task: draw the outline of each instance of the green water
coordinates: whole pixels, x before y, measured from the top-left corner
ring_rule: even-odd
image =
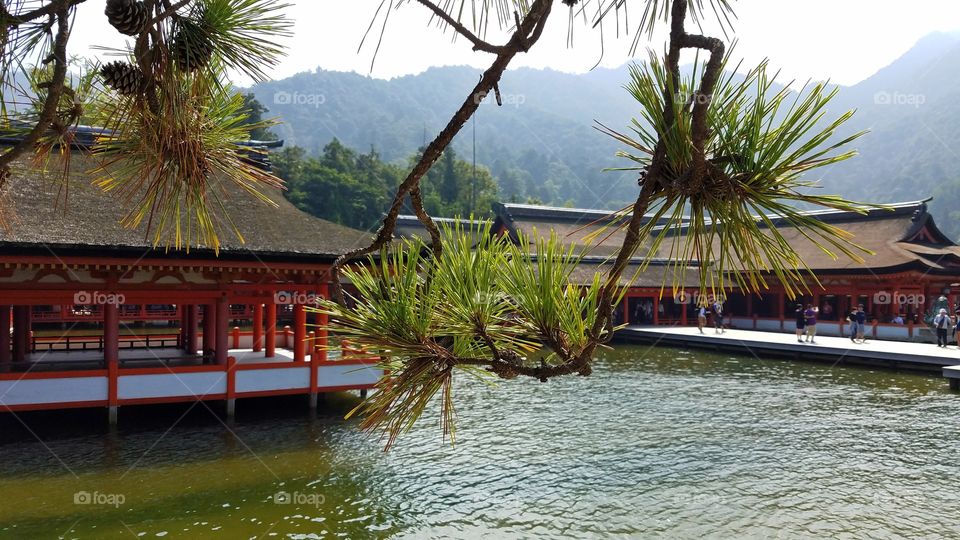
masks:
[[[459,438],[455,449],[443,444],[434,418],[425,420],[389,453],[341,416],[356,399],[340,394],[312,419],[302,398],[240,401],[237,422],[228,428],[203,405],[123,409],[119,433],[106,433],[103,412],[49,413],[0,417],[0,538],[334,538],[400,537],[577,538],[596,536],[625,538],[862,537],[960,537],[960,396],[951,395],[943,379],[889,372],[664,349],[621,347],[601,360],[590,378],[574,377],[545,384],[511,380],[491,389],[464,377],[458,384]],[[98,499],[90,504],[75,504],[75,494],[85,492]],[[277,492],[290,494],[290,504],[275,504]]]

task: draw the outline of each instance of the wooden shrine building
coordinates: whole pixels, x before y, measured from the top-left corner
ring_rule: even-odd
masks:
[[[154,248],[142,230],[132,230],[119,225],[125,211],[116,197],[90,185],[90,178],[80,176],[69,183],[69,192],[59,193],[61,184],[32,167],[26,159],[15,162],[1,194],[11,215],[8,228],[0,230],[0,327],[10,331],[0,333],[0,412],[75,407],[109,407],[111,420],[116,422],[117,408],[124,405],[195,400],[226,400],[231,414],[235,398],[288,394],[306,394],[314,405],[319,392],[370,388],[381,376],[370,359],[345,351],[350,358],[327,359],[324,335],[312,336],[307,306],[328,293],[329,266],[337,256],[369,241],[368,234],[306,215],[288,203],[278,190],[267,193],[276,206],[269,206],[225,183],[224,207],[246,242],[225,228],[219,253],[194,245],[189,251]],[[91,159],[81,151],[74,151],[72,171],[87,171]]]
[[[864,214],[829,210],[811,212],[818,219],[852,232],[854,242],[874,252],[859,264],[842,255],[834,259],[782,219],[773,219],[772,223],[796,249],[820,282],[808,277],[809,296],[791,300],[772,276],[768,279],[769,289],[760,294],[745,294],[734,287],[725,292],[725,310],[737,327],[771,330],[792,328],[794,306],[798,302],[820,306],[818,332],[843,334],[846,313],[862,302],[871,319],[875,336],[909,340],[923,324],[923,318],[942,295],[956,309],[960,302],[960,247],[940,231],[927,208],[928,200],[891,204],[889,209],[872,209]],[[598,228],[610,223],[609,212],[515,204],[496,204],[494,229],[499,233],[515,237],[519,233],[556,231],[563,241],[588,249],[589,255],[584,262],[584,275],[589,277],[596,268],[602,268],[623,241],[623,233],[608,231],[597,234]],[[697,296],[696,261],[689,261],[690,266],[680,279],[682,294],[673,295],[669,285],[672,277],[665,262],[669,255],[669,238],[656,253],[642,246],[636,255],[652,257],[652,264],[631,283],[623,311],[623,320],[633,324],[691,324],[695,322],[693,299]],[[685,234],[682,227],[669,235]]]

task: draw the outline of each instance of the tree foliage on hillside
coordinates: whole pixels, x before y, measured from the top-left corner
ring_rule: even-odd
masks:
[[[511,70],[505,74],[504,107],[497,107],[494,96],[487,96],[472,123],[449,145],[464,159],[472,159],[475,144],[477,162],[489,168],[500,186],[500,196],[505,200],[525,201],[531,197],[553,205],[571,204],[578,207],[618,209],[632,201],[636,183],[632,175],[603,172],[605,168],[618,166],[616,142],[592,129],[592,120],[614,121],[635,107],[619,86],[625,80],[619,76],[614,82],[583,76],[533,70]],[[457,105],[459,97],[469,91],[481,72],[472,68],[446,67],[387,81],[345,73],[319,70],[253,86],[252,91],[266,102],[279,92],[308,94],[322,88],[325,100],[321,106],[270,103],[271,113],[285,119],[278,131],[283,138],[315,155],[334,137],[351,148],[366,149],[373,144],[386,162],[404,160],[423,146],[424,137],[441,128]]]
[[[323,148],[319,156],[308,156],[304,149],[297,147],[286,148],[272,157],[275,173],[287,183],[287,198],[302,210],[315,216],[359,229],[370,229],[380,221],[389,204],[391,194],[402,179],[406,166],[384,162],[372,147],[367,153],[360,153],[343,145],[335,138]],[[423,182],[423,196],[425,208],[433,215],[442,217],[488,216],[497,195],[497,185],[487,169],[478,166],[474,177],[472,164],[459,159],[451,148],[428,172]],[[419,158],[415,155],[408,158],[411,163]]]

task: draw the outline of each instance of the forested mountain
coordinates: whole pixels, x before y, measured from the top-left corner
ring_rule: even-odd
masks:
[[[598,208],[618,208],[635,197],[635,174],[602,172],[602,168],[624,165],[615,155],[617,143],[593,129],[594,119],[616,129],[625,129],[637,110],[622,86],[627,80],[626,67],[598,70],[581,75],[529,69],[508,70],[500,84],[504,105],[498,108],[489,96],[476,115],[476,161],[488,168],[499,185],[498,199],[539,200],[546,203]],[[960,234],[960,95],[960,88],[952,80],[960,70],[960,34],[930,34],[895,62],[855,86],[843,87],[828,113],[833,117],[848,109],[858,109],[848,130],[871,129],[871,133],[855,142],[862,156],[824,170],[823,189],[865,201],[886,202],[936,196],[932,206],[942,227],[955,238]],[[258,85],[251,90],[270,111],[265,116],[276,116],[285,122],[273,130],[291,146],[301,146],[309,155],[319,155],[334,137],[348,147],[363,151],[372,148],[386,162],[402,165],[443,126],[481,75],[479,70],[463,67],[445,67],[391,80],[374,79],[355,74],[320,70]],[[452,146],[461,159],[471,161],[473,149],[473,124],[468,124]]]
[[[581,77],[557,72],[524,69],[506,72],[501,87],[504,105],[498,108],[490,95],[476,114],[476,159],[491,170],[499,184],[501,199],[526,200],[530,198],[549,203],[594,207],[613,207],[632,199],[635,175],[600,171],[604,168],[621,164],[614,156],[617,144],[592,128],[594,118],[619,127],[628,121],[632,107],[630,98],[620,87],[626,76],[609,76],[622,83],[602,84],[596,81],[607,74],[596,72]],[[273,130],[291,146],[298,146],[315,155],[334,137],[347,146],[364,151],[373,147],[385,161],[404,162],[442,128],[480,76],[480,70],[462,67],[433,68],[424,73],[385,81],[348,73],[317,71],[254,86],[253,93],[271,112],[285,122]],[[473,159],[473,122],[469,123],[452,146],[463,160]]]

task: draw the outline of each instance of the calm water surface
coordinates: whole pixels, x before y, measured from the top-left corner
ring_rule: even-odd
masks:
[[[774,537],[929,538],[960,537],[960,397],[949,394],[942,379],[888,372],[664,349],[621,347],[605,356],[589,378],[571,378],[543,384],[512,380],[491,388],[464,377],[457,384],[459,431],[456,448],[441,443],[435,417],[423,421],[389,453],[341,415],[356,402],[344,395],[332,398],[315,419],[305,413],[305,399],[240,401],[237,422],[229,430],[202,405],[122,410],[120,432],[107,433],[103,412],[39,414],[0,417],[0,538],[203,538],[534,537],[713,538]],[[289,495],[289,504],[275,504],[277,493]]]

